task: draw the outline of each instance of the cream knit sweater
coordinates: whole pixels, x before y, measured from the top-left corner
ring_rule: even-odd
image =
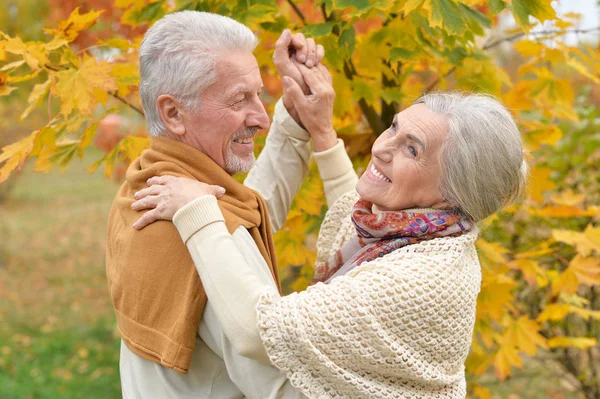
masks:
[[[376,260],[364,264],[327,284],[319,283],[303,292],[281,297],[273,290],[264,294],[257,305],[258,325],[263,343],[272,363],[288,377],[293,386],[312,398],[464,398],[466,394],[464,363],[470,348],[475,317],[476,301],[481,281],[480,267],[474,244],[478,233],[476,228],[467,234],[454,238],[439,238],[404,247]],[[341,197],[328,212],[318,239],[318,260],[325,260],[356,232],[348,215],[358,196],[354,191]]]

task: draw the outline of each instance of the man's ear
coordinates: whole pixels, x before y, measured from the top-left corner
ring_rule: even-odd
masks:
[[[186,133],[185,127],[183,121],[183,109],[180,103],[173,97],[171,95],[163,94],[158,97],[157,104],[158,111],[162,122],[169,132],[175,135],[181,136]]]

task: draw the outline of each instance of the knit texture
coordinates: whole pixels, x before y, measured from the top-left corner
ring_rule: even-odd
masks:
[[[265,348],[273,364],[288,377],[293,386],[312,398],[464,398],[466,394],[464,363],[469,351],[475,318],[476,300],[481,281],[480,267],[474,244],[477,237],[477,228],[459,237],[438,238],[403,247],[377,259],[364,263],[347,274],[334,279],[330,284],[319,283],[302,292],[280,297],[274,292],[264,293],[257,306],[258,325]],[[355,234],[349,215],[358,195],[354,192],[342,196],[327,213],[317,244],[319,260],[327,259]]]

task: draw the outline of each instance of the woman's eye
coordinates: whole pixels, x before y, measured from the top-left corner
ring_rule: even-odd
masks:
[[[409,145],[408,148],[409,152],[414,156],[412,157],[416,157],[417,155],[417,151],[415,147],[411,145]]]

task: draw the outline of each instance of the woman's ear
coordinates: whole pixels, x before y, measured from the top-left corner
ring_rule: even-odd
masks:
[[[185,126],[183,122],[183,110],[179,102],[175,98],[170,95],[163,94],[158,97],[157,104],[158,111],[162,122],[168,131],[174,135],[181,136],[185,134],[186,132]]]

